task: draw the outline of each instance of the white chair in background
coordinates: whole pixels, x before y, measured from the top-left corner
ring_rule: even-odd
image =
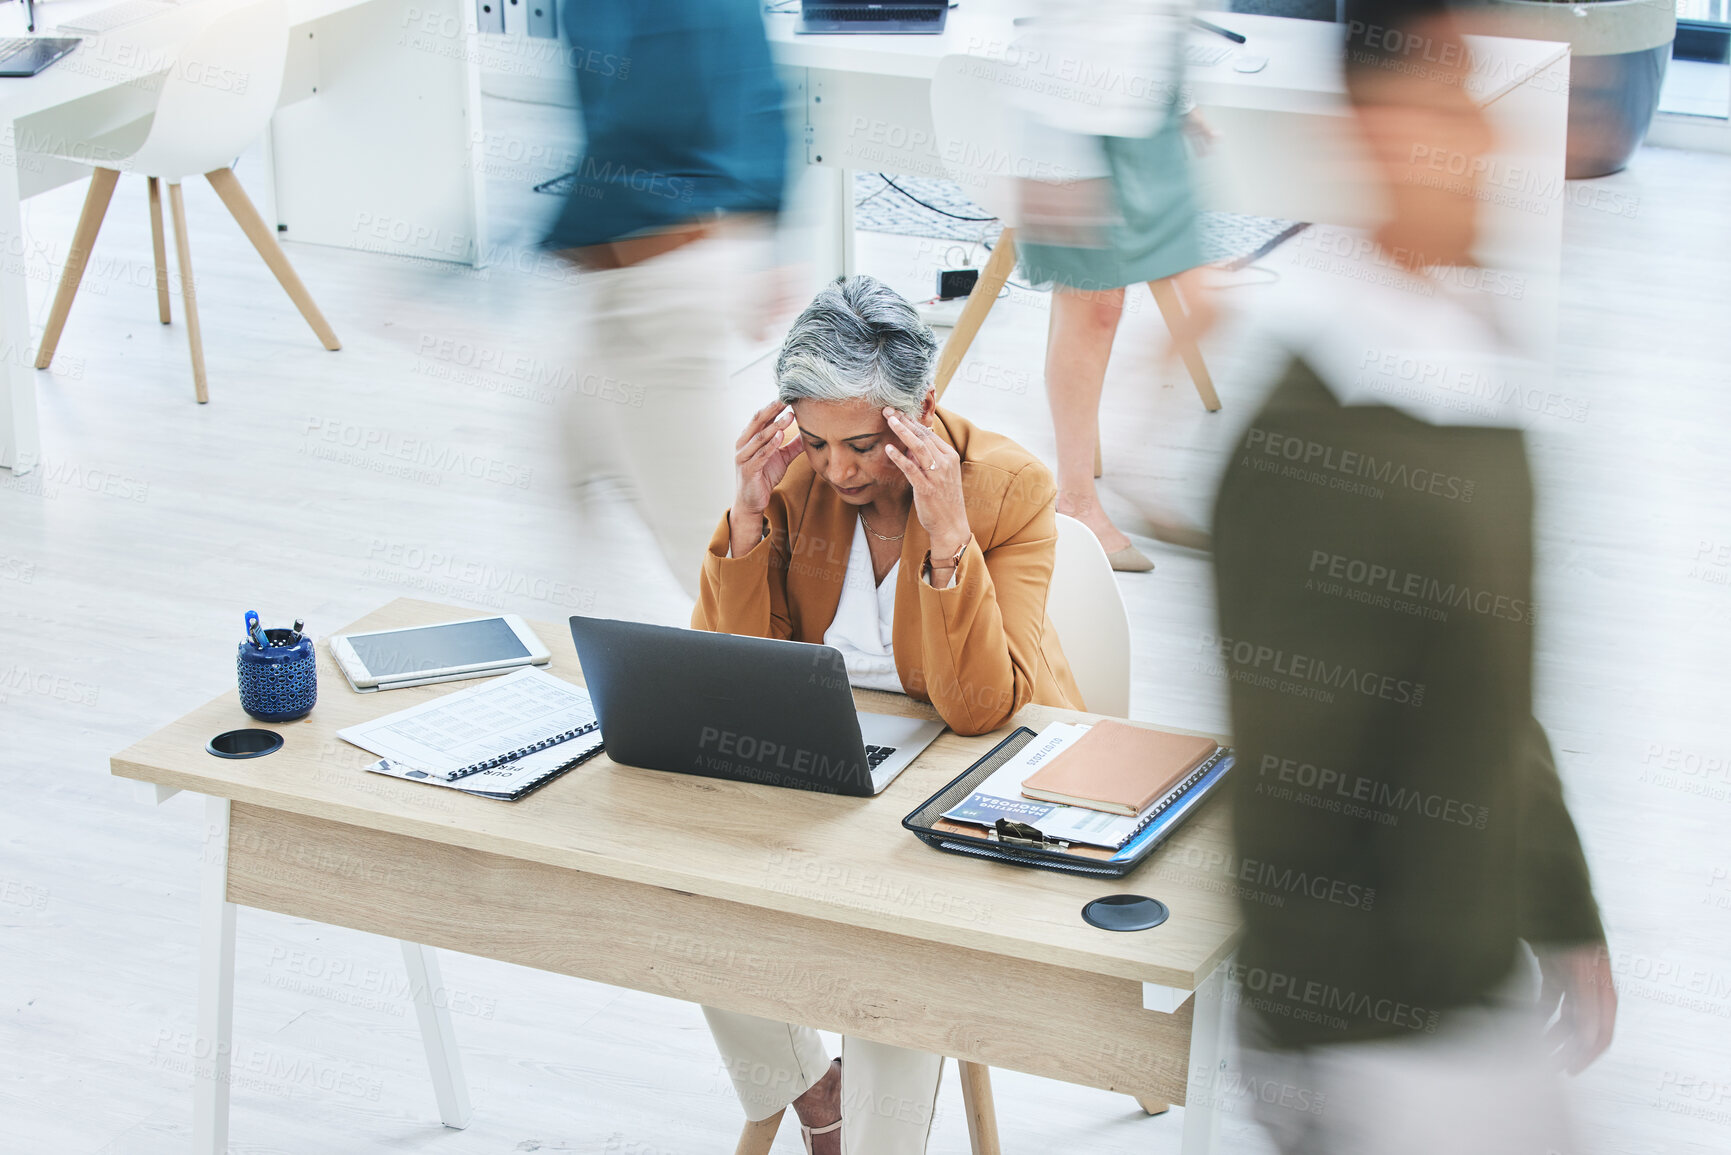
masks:
[[[1047,616],[1052,621],[1088,711],[1116,717],[1129,717],[1131,670],[1128,614],[1109,560],[1097,537],[1081,521],[1057,513],[1058,535],[1054,568],[1048,591]]]
[[[69,158],[86,163],[98,159],[34,365],[39,369],[49,367],[119,176],[125,171],[147,176],[160,321],[170,323],[169,289],[159,184],[168,185],[196,397],[201,404],[209,400],[181,185],[185,176],[203,174],[327,350],[338,350],[341,344],[231,170],[230,164],[262,134],[277,104],[288,50],[288,23],[284,0],[266,0],[221,15],[182,45],[165,79],[153,114],[76,147]]]

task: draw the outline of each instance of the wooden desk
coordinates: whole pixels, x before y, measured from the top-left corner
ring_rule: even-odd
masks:
[[[334,737],[338,729],[452,690],[448,684],[364,696],[351,691],[320,643],[320,703],[308,719],[282,726],[284,749],[258,760],[219,760],[204,743],[220,731],[253,725],[229,692],[112,758],[113,773],[153,784],[159,800],[182,788],[208,795],[199,1030],[195,1043],[198,1152],[225,1151],[235,906],[251,906],[403,939],[442,1113],[447,1125],[462,1126],[469,1112],[448,1018],[437,1005],[436,946],[1181,1105],[1213,1073],[1221,1046],[1223,966],[1239,931],[1233,897],[1202,870],[1160,871],[1159,860],[1221,863],[1230,846],[1224,805],[1211,800],[1126,885],[939,854],[899,828],[902,817],[1002,737],[944,735],[876,799],[821,795],[623,767],[601,755],[515,805],[364,773],[368,755]],[[1107,892],[1148,889],[1170,905],[1171,919],[1153,932],[1120,935],[1084,925],[1080,906]],[[379,629],[470,616],[459,608],[401,598],[348,628]],[[536,622],[557,676],[582,681],[567,625]],[[1184,1113],[1185,1155],[1209,1152],[1219,1127],[1212,1106]],[[862,691],[861,706],[885,712],[931,713],[912,699]],[[1032,727],[1087,714],[1030,706],[1015,721]]]

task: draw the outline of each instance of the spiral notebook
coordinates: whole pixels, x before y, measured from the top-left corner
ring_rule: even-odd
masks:
[[[540,750],[499,766],[454,781],[435,778],[425,772],[404,766],[398,766],[382,758],[364,768],[370,772],[497,800],[516,801],[559,777],[602,751],[603,746],[599,732],[592,732],[589,736]]]
[[[599,724],[586,690],[538,669],[525,668],[337,732],[341,739],[378,755],[390,765],[393,776],[454,782],[506,766],[574,740],[589,737],[581,746],[600,748]]]

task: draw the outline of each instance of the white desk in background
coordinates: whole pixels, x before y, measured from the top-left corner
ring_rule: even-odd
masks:
[[[279,107],[265,140],[236,171],[265,218],[287,226],[282,238],[433,259],[472,261],[486,249],[479,72],[476,62],[474,5],[464,0],[288,0],[292,36]],[[33,362],[35,340],[26,293],[25,257],[33,252],[20,224],[23,199],[89,176],[89,167],[45,156],[150,114],[163,77],[176,63],[177,48],[208,16],[243,0],[190,0],[169,12],[87,39],[76,51],[33,78],[0,79],[0,304],[0,465],[24,473],[40,460]],[[58,24],[112,5],[116,0],[51,0],[37,5],[38,31],[50,35]],[[0,8],[0,36],[24,35],[22,6]]]
[[[1189,67],[1186,79],[1219,140],[1197,169],[1207,209],[1361,228],[1374,224],[1382,213],[1368,192],[1375,185],[1351,130],[1341,68],[1345,28],[1332,23],[1221,12],[1216,21],[1249,38],[1215,64]],[[851,170],[945,177],[930,113],[929,91],[939,60],[951,53],[1003,57],[1021,33],[1012,19],[1027,3],[967,0],[952,11],[943,35],[795,35],[793,16],[768,16],[771,42],[803,113],[807,198],[818,221],[814,259],[823,280],[853,269]],[[1494,275],[1492,291],[1507,298],[1509,323],[1542,365],[1554,349],[1562,229],[1569,56],[1565,44],[1468,36],[1475,63],[1467,90],[1485,109],[1499,140],[1481,202],[1479,262]],[[1232,62],[1244,56],[1267,57],[1267,66],[1255,74],[1235,72]],[[1227,43],[1211,32],[1193,32],[1197,44]]]

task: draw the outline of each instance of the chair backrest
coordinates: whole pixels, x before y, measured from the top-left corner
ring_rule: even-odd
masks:
[[[1047,615],[1056,630],[1088,711],[1119,717],[1128,716],[1130,703],[1130,641],[1128,616],[1111,564],[1097,538],[1081,521],[1058,513],[1058,536],[1054,568],[1048,591]]]
[[[129,171],[170,181],[227,166],[262,134],[279,100],[288,46],[288,23],[284,0],[263,0],[221,14],[181,46],[162,88],[146,141],[124,166]]]

